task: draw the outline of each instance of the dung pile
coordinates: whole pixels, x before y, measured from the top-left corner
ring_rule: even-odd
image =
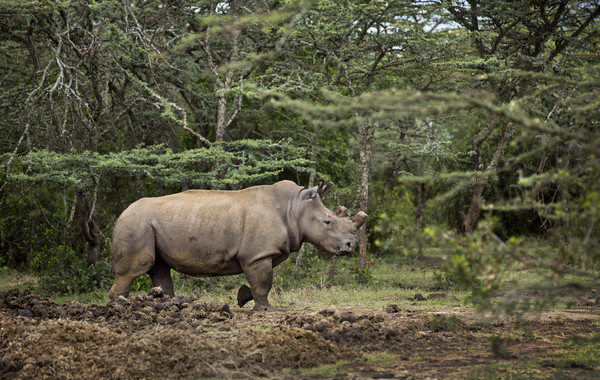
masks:
[[[116,379],[127,378],[192,378],[205,377],[228,378],[268,377],[285,368],[304,368],[350,358],[355,354],[307,330],[286,326],[276,322],[263,329],[251,323],[254,314],[241,313],[237,316],[232,313],[227,304],[207,303],[188,297],[169,297],[154,289],[150,294],[109,302],[105,305],[82,305],[76,302],[60,304],[26,291],[12,290],[0,293],[0,378],[36,379],[51,378],[79,379],[98,378]],[[259,313],[257,321],[264,320]]]
[[[335,309],[327,309],[311,314],[290,315],[284,320],[288,326],[299,328],[317,333],[323,338],[332,342],[365,352],[387,351],[400,353],[409,350],[416,340],[421,341],[436,341],[443,342],[446,337],[454,336],[456,332],[465,333],[466,328],[459,319],[434,316],[427,316],[422,312],[407,310],[400,312],[396,311],[393,316],[380,313],[373,313],[357,314],[348,311],[342,312]],[[441,334],[432,334],[432,332],[441,332]]]
[[[199,334],[165,326],[158,326],[131,335],[84,321],[56,320],[46,320],[0,315],[0,378],[57,378],[76,379],[99,378],[115,379],[128,378],[147,378],[246,377],[269,376],[285,367],[299,368],[334,362],[352,356],[345,349],[341,349],[310,332],[291,328],[279,329],[266,333],[257,333],[241,338],[232,336],[227,340],[206,338]]]
[[[198,327],[204,322],[218,322],[233,318],[233,314],[227,303],[208,303],[189,297],[180,296],[170,297],[166,295],[158,288],[152,288],[148,295],[141,295],[129,298],[120,297],[117,301],[110,301],[105,305],[82,305],[75,301],[64,304],[58,304],[47,298],[38,296],[30,291],[22,291],[15,289],[0,293],[0,312],[13,316],[19,316],[46,319],[63,319],[93,322],[103,326],[119,328],[129,333],[145,329],[149,325],[168,326],[183,329],[193,329]]]

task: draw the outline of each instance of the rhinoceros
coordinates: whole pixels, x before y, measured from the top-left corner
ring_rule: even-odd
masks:
[[[119,217],[114,227],[112,245],[112,265],[116,276],[109,294],[110,299],[127,296],[135,278],[148,273],[154,286],[160,286],[167,295],[175,295],[170,269],[193,276],[220,276],[244,273],[250,286],[243,285],[238,292],[238,303],[241,307],[252,298],[255,302],[254,310],[274,310],[268,301],[268,294],[272,286],[273,268],[288,258],[291,252],[298,251],[304,242],[310,242],[319,249],[337,255],[346,255],[353,252],[357,230],[365,223],[367,215],[361,211],[351,217],[346,217],[346,210],[342,205],[334,212],[324,206],[321,199],[331,190],[333,183],[320,181],[318,186],[306,189],[290,181],[282,181],[272,185],[256,186],[234,191],[202,190],[190,190],[176,194],[152,198],[142,198],[131,204]]]

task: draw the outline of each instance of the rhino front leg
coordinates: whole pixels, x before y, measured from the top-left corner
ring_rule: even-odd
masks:
[[[276,310],[268,303],[268,294],[272,286],[273,273],[272,260],[270,256],[245,265],[243,268],[244,273],[249,283],[252,296],[255,302],[254,311],[271,311]]]

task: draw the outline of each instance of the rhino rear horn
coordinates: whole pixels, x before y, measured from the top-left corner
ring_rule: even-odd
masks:
[[[346,217],[347,215],[347,209],[343,206],[339,206],[337,210],[335,212],[336,216],[341,217]]]
[[[326,184],[325,185],[323,180],[320,180],[319,183],[317,190],[317,192],[320,196],[322,200],[328,193],[329,193],[333,186],[333,182],[330,181]]]
[[[357,229],[358,229],[365,223],[367,218],[367,214],[362,211],[359,211],[358,213],[351,217],[351,219],[356,228]]]

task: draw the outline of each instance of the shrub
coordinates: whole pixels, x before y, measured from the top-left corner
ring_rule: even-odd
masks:
[[[113,280],[109,265],[106,261],[100,260],[94,265],[88,265],[82,253],[75,251],[72,247],[64,245],[58,246],[37,252],[32,255],[31,270],[32,274],[38,279],[39,292],[46,295],[59,294],[65,295],[83,293],[93,291],[97,289],[108,289]]]

